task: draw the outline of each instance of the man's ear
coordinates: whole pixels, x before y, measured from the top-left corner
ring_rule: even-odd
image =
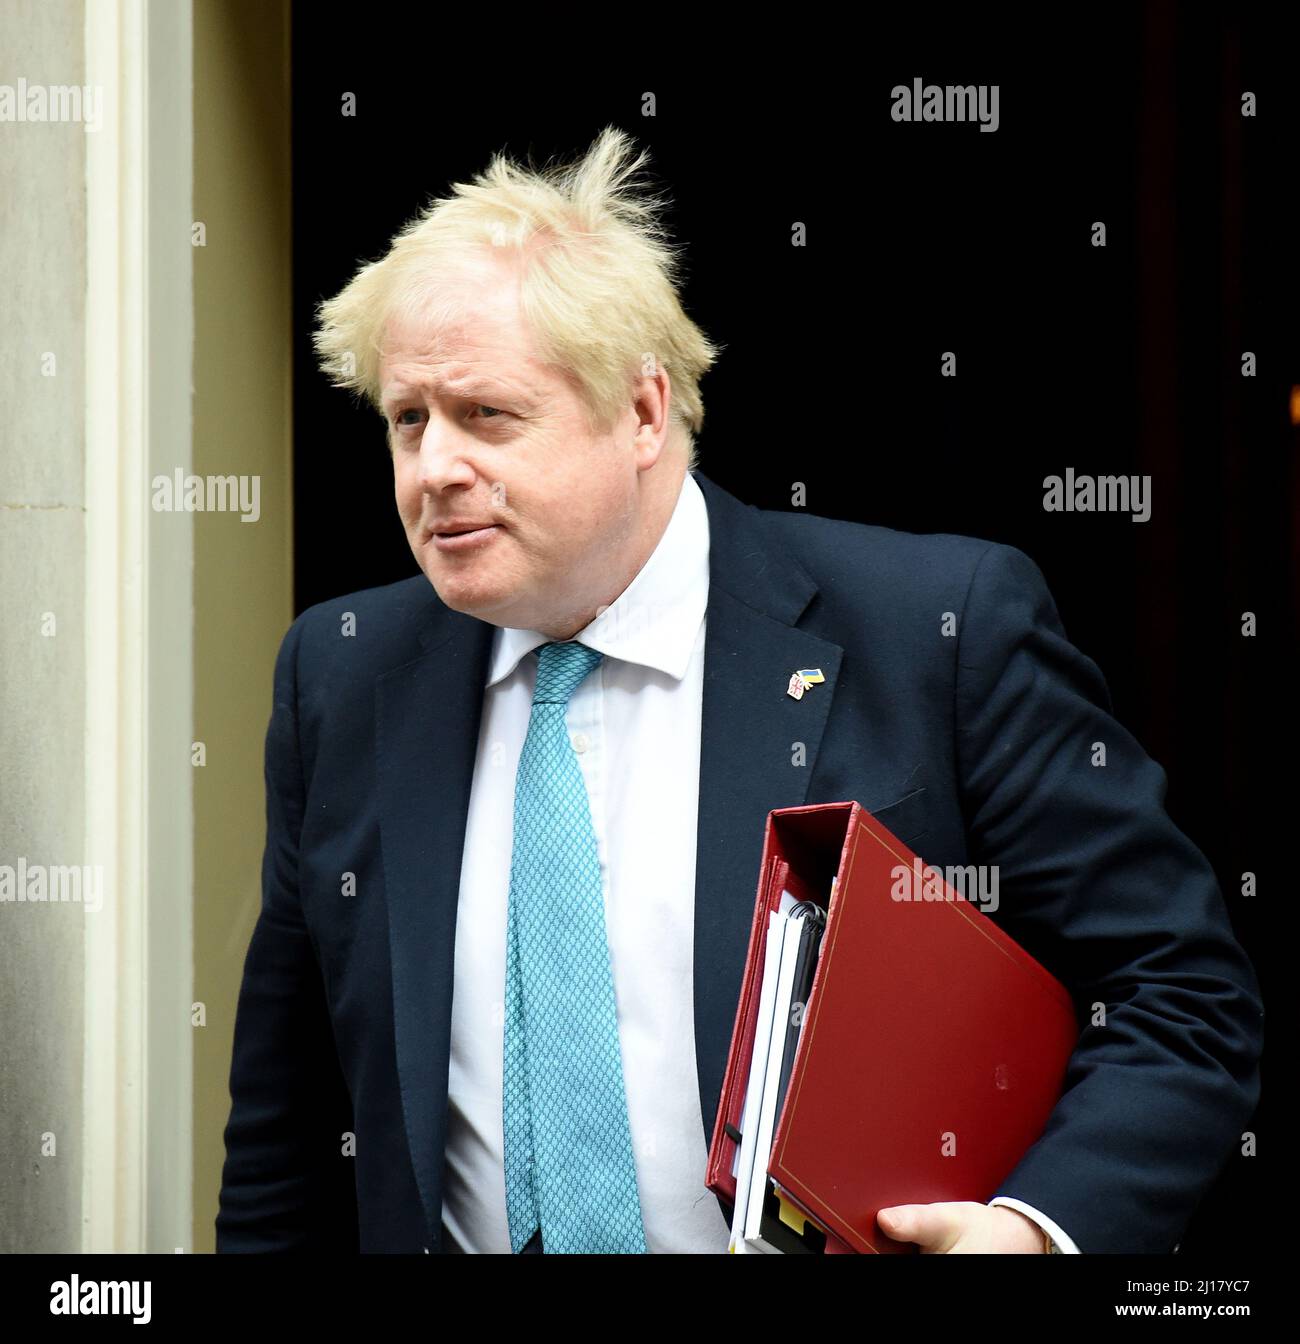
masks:
[[[634,388],[634,408],[638,417],[636,436],[639,453],[643,436],[647,436],[658,446],[655,458],[669,446],[673,427],[670,413],[672,398],[671,380],[667,370],[656,360],[653,369],[644,371]],[[647,364],[654,357],[646,355]]]

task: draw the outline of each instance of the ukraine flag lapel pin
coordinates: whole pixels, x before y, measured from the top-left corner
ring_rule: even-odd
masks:
[[[822,669],[803,669],[792,673],[786,693],[798,701],[811,686],[826,681]]]

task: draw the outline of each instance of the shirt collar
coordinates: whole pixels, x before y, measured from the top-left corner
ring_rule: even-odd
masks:
[[[654,668],[681,680],[686,674],[707,605],[709,577],[709,513],[701,489],[690,472],[686,472],[671,519],[652,554],[620,597],[572,638],[606,656]],[[509,675],[524,656],[550,639],[545,634],[531,629],[496,627],[486,686],[492,686]]]

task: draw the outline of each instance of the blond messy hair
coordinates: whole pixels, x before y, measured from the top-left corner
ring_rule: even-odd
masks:
[[[335,385],[353,390],[382,413],[379,377],[385,331],[392,320],[425,315],[452,316],[455,304],[430,302],[444,280],[453,280],[484,246],[508,250],[520,264],[521,310],[543,362],[562,371],[575,384],[593,432],[605,431],[628,408],[633,380],[662,365],[671,381],[670,420],[686,450],[689,471],[697,465],[695,438],[705,418],[698,382],[721,352],[685,313],[678,298],[679,257],[658,215],[665,201],[631,179],[649,157],[644,149],[631,161],[632,143],[628,135],[608,125],[578,162],[539,169],[521,167],[498,152],[474,182],[453,184],[452,195],[434,200],[393,239],[386,256],[361,268],[339,295],[318,305],[314,343],[322,370]]]

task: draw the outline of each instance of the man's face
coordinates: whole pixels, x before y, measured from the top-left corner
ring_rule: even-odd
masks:
[[[503,626],[574,632],[595,616],[597,606],[611,602],[636,572],[626,573],[642,525],[637,476],[658,454],[647,455],[647,436],[630,399],[628,412],[607,434],[591,434],[575,387],[563,373],[538,362],[520,311],[517,273],[506,261],[489,257],[469,268],[439,295],[456,299],[461,316],[439,326],[423,321],[389,324],[379,378],[394,467],[396,503],[413,553],[443,602],[451,608]]]

